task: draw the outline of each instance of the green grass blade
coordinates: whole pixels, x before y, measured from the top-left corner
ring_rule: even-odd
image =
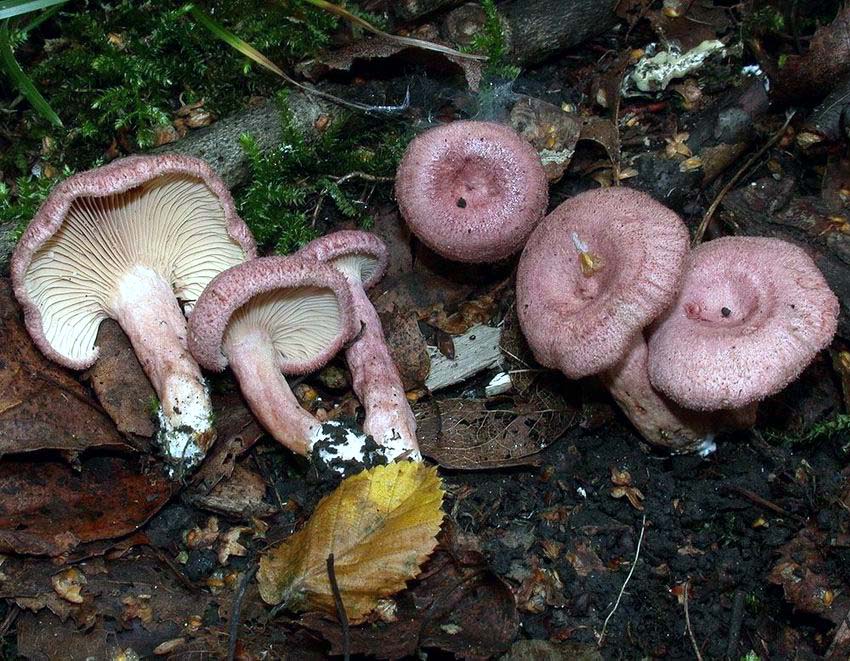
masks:
[[[6,19],[40,10],[67,2],[67,0],[5,0],[0,2],[0,20]]]
[[[229,31],[207,14],[193,5],[187,5],[183,8],[199,23],[215,36],[236,50],[260,65],[282,77],[286,77],[283,71],[268,58],[255,48],[245,41]]]
[[[37,89],[30,77],[25,73],[16,60],[12,49],[8,21],[3,21],[0,25],[0,64],[20,92],[31,104],[38,113],[56,127],[63,127],[61,120]]]

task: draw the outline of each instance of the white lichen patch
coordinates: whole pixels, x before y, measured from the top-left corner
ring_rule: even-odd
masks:
[[[634,86],[640,93],[663,91],[672,80],[685,77],[697,71],[712,55],[725,53],[725,45],[720,40],[706,40],[694,48],[684,53],[673,47],[669,49],[653,54],[653,47],[647,47],[646,54],[635,66],[633,70],[623,83],[628,87]],[[624,90],[627,95],[629,90]]]

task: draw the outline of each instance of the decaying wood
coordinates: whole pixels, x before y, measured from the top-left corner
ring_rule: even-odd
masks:
[[[454,348],[454,359],[449,359],[433,346],[428,348],[431,360],[431,369],[424,385],[433,392],[460,383],[484,370],[501,366],[503,358],[500,346],[501,329],[483,325],[475,325],[462,335],[453,338]]]
[[[498,6],[512,62],[523,65],[538,62],[557,52],[577,45],[589,38],[605,32],[614,23],[616,0],[513,0]],[[470,3],[450,12],[444,21],[443,28],[446,37],[456,43],[467,44],[471,36],[481,33],[485,26],[486,16],[478,3]]]
[[[815,108],[797,137],[797,144],[805,150],[824,142],[834,142],[840,140],[844,137],[850,138],[850,75],[841,81],[822,103]]]
[[[240,135],[247,133],[253,137],[261,151],[267,151],[280,145],[283,139],[282,123],[280,110],[274,102],[268,101],[259,106],[242,111],[221,120],[207,128],[193,132],[177,142],[158,148],[154,152],[171,152],[198,157],[208,162],[231,189],[245,182],[248,176],[248,159],[239,142]],[[288,98],[288,106],[294,126],[307,136],[316,132],[317,121],[324,115],[331,121],[339,115],[338,106],[301,92],[292,92]]]
[[[660,201],[674,208],[679,208],[694,189],[711,183],[745,153],[756,137],[755,122],[769,110],[769,98],[761,80],[753,79],[750,83],[724,96],[702,112],[680,129],[691,134],[686,143],[696,161],[685,162],[680,158],[671,158],[662,153],[646,153],[637,158],[634,166],[638,171],[638,175],[631,183],[636,187],[648,192]]]
[[[720,218],[737,234],[776,237],[796,243],[808,251],[812,256],[841,303],[841,315],[839,319],[839,335],[850,339],[850,235],[847,221],[832,214],[822,199],[814,197],[793,196],[794,180],[789,177],[781,181],[766,178],[729,193],[722,203]]]

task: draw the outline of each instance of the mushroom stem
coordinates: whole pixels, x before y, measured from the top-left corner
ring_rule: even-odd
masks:
[[[677,452],[701,451],[713,446],[713,438],[720,429],[740,428],[753,423],[749,415],[754,412],[697,412],[683,408],[656,391],[649,382],[647,345],[641,333],[632,343],[623,359],[615,366],[602,374],[601,378],[622,410],[646,440],[654,444],[670,448]]]
[[[222,349],[237,380],[241,390],[252,411],[264,428],[280,443],[294,452],[307,456],[321,429],[321,423],[301,407],[278,366],[278,355],[269,335],[265,331],[253,330],[245,333],[229,333]]]
[[[412,458],[420,458],[416,433],[416,422],[406,397],[400,376],[386,344],[381,323],[358,278],[346,273],[351,285],[355,314],[361,326],[361,334],[346,351],[346,359],[352,375],[353,389],[365,410],[364,431],[372,436],[378,444],[385,448],[388,458],[392,459],[410,451]]]
[[[160,433],[164,451],[169,458],[190,464],[201,458],[213,439],[211,431],[212,408],[205,382],[199,367],[187,349],[187,324],[171,286],[153,270],[138,266],[123,277],[112,305],[115,317],[128,337],[141,364],[159,397],[162,409]]]

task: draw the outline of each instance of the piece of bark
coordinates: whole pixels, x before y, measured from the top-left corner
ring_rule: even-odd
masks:
[[[394,12],[398,18],[407,21],[459,4],[461,0],[397,0],[394,4]]]
[[[841,303],[838,334],[846,339],[850,337],[850,233],[850,225],[830,213],[824,201],[817,197],[792,197],[785,182],[765,178],[731,192],[724,199],[720,208],[720,218],[737,234],[776,237],[796,243],[808,251],[813,258]]]
[[[686,143],[694,158],[699,158],[699,167],[688,168],[681,158],[670,158],[663,152],[642,154],[633,163],[639,174],[629,181],[630,185],[649,193],[658,200],[675,209],[679,209],[695,188],[708,185],[741,157],[756,137],[755,122],[768,111],[770,103],[767,93],[761,80],[755,78],[748,84],[725,95],[712,105],[698,114],[681,129],[691,134]]]
[[[449,359],[433,346],[428,348],[431,361],[431,370],[425,382],[426,387],[433,392],[462,382],[486,369],[501,367],[502,361],[502,354],[500,346],[501,329],[483,325],[476,325],[460,336],[452,338],[454,346],[454,359]]]
[[[836,142],[846,137],[850,137],[850,124],[850,76],[846,76],[822,102],[814,109],[803,127],[797,135],[797,143],[803,149],[810,149],[825,142]]]
[[[283,140],[283,127],[280,108],[271,100],[260,105],[244,110],[221,120],[206,128],[189,133],[185,138],[154,150],[155,153],[176,153],[197,157],[206,161],[224,181],[229,188],[234,188],[245,182],[249,174],[249,161],[240,143],[239,137],[247,132],[253,137],[262,153],[280,146]],[[339,107],[302,92],[291,92],[287,100],[287,105],[294,127],[306,135],[316,134],[318,118],[325,117],[332,121],[340,115]],[[329,124],[323,120],[318,125],[325,126]]]
[[[498,6],[504,34],[508,45],[509,59],[516,64],[524,65],[539,62],[559,51],[579,45],[587,39],[602,33],[611,27],[615,21],[614,10],[618,0],[513,0]],[[451,40],[461,44],[468,43],[472,36],[482,33],[485,29],[486,15],[478,5],[470,3],[450,12],[443,24],[444,35]]]

